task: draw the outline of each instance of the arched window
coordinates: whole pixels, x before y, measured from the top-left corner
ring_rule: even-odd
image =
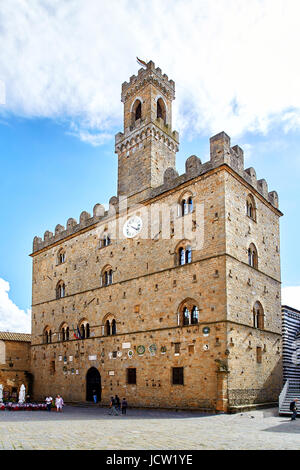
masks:
[[[182,196],[179,201],[179,216],[184,216],[188,214],[193,212],[194,207],[193,202],[193,198],[191,195],[187,195]]]
[[[104,268],[101,275],[102,285],[103,286],[107,286],[112,284],[113,282],[113,272],[111,266],[108,266]]]
[[[182,322],[183,320],[183,325],[189,325],[190,323],[190,312],[188,308],[186,307],[184,307],[183,311]]]
[[[136,99],[132,107],[131,115],[132,117],[132,124],[134,127],[135,122],[140,119],[142,118],[142,104],[140,100],[141,99]]]
[[[111,239],[109,234],[105,233],[102,238],[100,242],[100,246],[103,247],[109,246],[111,243]]]
[[[107,313],[103,319],[102,326],[103,324],[103,334],[107,336],[114,335],[118,334],[117,333],[117,324],[116,319],[115,319],[113,314],[111,313]]]
[[[67,324],[65,323],[63,323],[60,328],[60,337],[61,341],[68,341],[69,339],[69,328]]]
[[[199,320],[199,310],[197,306],[195,305],[192,310],[191,315],[191,324],[198,324]]]
[[[141,119],[141,104],[140,101],[136,109],[135,114],[135,121],[139,119]]]
[[[196,301],[193,299],[188,299],[181,303],[179,307],[178,312],[178,324],[182,326],[194,325],[198,324],[199,320],[199,308]]]
[[[111,321],[107,320],[105,326],[106,331],[106,335],[109,336],[111,333],[110,322]]]
[[[264,329],[264,311],[262,306],[260,302],[258,301],[254,304],[253,311],[253,324],[254,328],[263,329]]]
[[[111,325],[111,334],[114,335],[116,334],[116,321],[117,320],[113,319]]]
[[[177,246],[176,253],[176,260],[175,264],[178,265],[183,265],[188,264],[192,262],[192,249],[188,241],[183,241]]]
[[[162,98],[159,98],[157,101],[157,118],[161,118],[164,122],[166,125],[166,107],[164,102]]]
[[[66,254],[64,249],[63,248],[59,250],[57,257],[57,264],[61,264],[65,262],[66,258]]]
[[[90,327],[88,322],[87,319],[83,319],[79,322],[78,327],[80,334],[80,339],[90,338]]]
[[[65,285],[63,281],[59,281],[56,288],[56,298],[59,299],[65,297]]]
[[[248,263],[251,267],[258,268],[258,257],[257,250],[254,244],[252,242],[248,249]]]
[[[252,219],[252,220],[256,221],[256,208],[254,199],[252,195],[250,194],[249,194],[246,200],[246,215]]]
[[[47,326],[44,328],[43,335],[43,342],[46,344],[48,344],[52,342],[52,332],[49,326]]]

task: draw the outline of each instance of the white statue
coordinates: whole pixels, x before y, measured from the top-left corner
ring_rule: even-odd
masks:
[[[0,403],[4,402],[3,401],[3,386],[4,385],[0,384]]]
[[[20,388],[19,397],[19,403],[24,403],[25,401],[25,387],[23,383]]]

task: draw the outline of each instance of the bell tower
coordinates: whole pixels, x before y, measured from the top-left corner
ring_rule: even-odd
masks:
[[[124,104],[124,132],[116,134],[115,141],[115,151],[118,155],[118,196],[131,196],[139,194],[139,199],[147,197],[151,189],[163,184],[165,170],[170,167],[175,169],[176,154],[179,144],[179,136],[177,132],[172,130],[172,102],[175,98],[175,84],[173,80],[169,80],[167,75],[163,75],[160,68],[156,68],[153,62],[149,61],[144,68],[139,69],[137,76],[132,76],[129,81],[122,84],[121,100]]]

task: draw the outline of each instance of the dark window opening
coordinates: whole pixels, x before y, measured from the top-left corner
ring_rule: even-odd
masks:
[[[127,383],[130,384],[136,384],[136,369],[134,368],[128,368],[127,371]]]
[[[172,369],[172,381],[173,385],[184,385],[184,380],[183,367],[175,367],[173,368]]]

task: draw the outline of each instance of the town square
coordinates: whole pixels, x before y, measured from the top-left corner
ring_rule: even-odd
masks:
[[[110,451],[115,449],[124,451],[149,450],[153,454],[158,449],[183,451],[194,450],[290,450],[299,448],[300,421],[293,423],[286,417],[279,417],[276,409],[257,410],[233,415],[209,415],[198,412],[176,412],[168,410],[130,410],[125,418],[121,416],[109,416],[106,409],[69,406],[58,417],[55,411],[49,416],[47,412],[38,411],[24,412],[5,412],[0,414],[0,429],[1,433],[0,450],[101,450]]]

